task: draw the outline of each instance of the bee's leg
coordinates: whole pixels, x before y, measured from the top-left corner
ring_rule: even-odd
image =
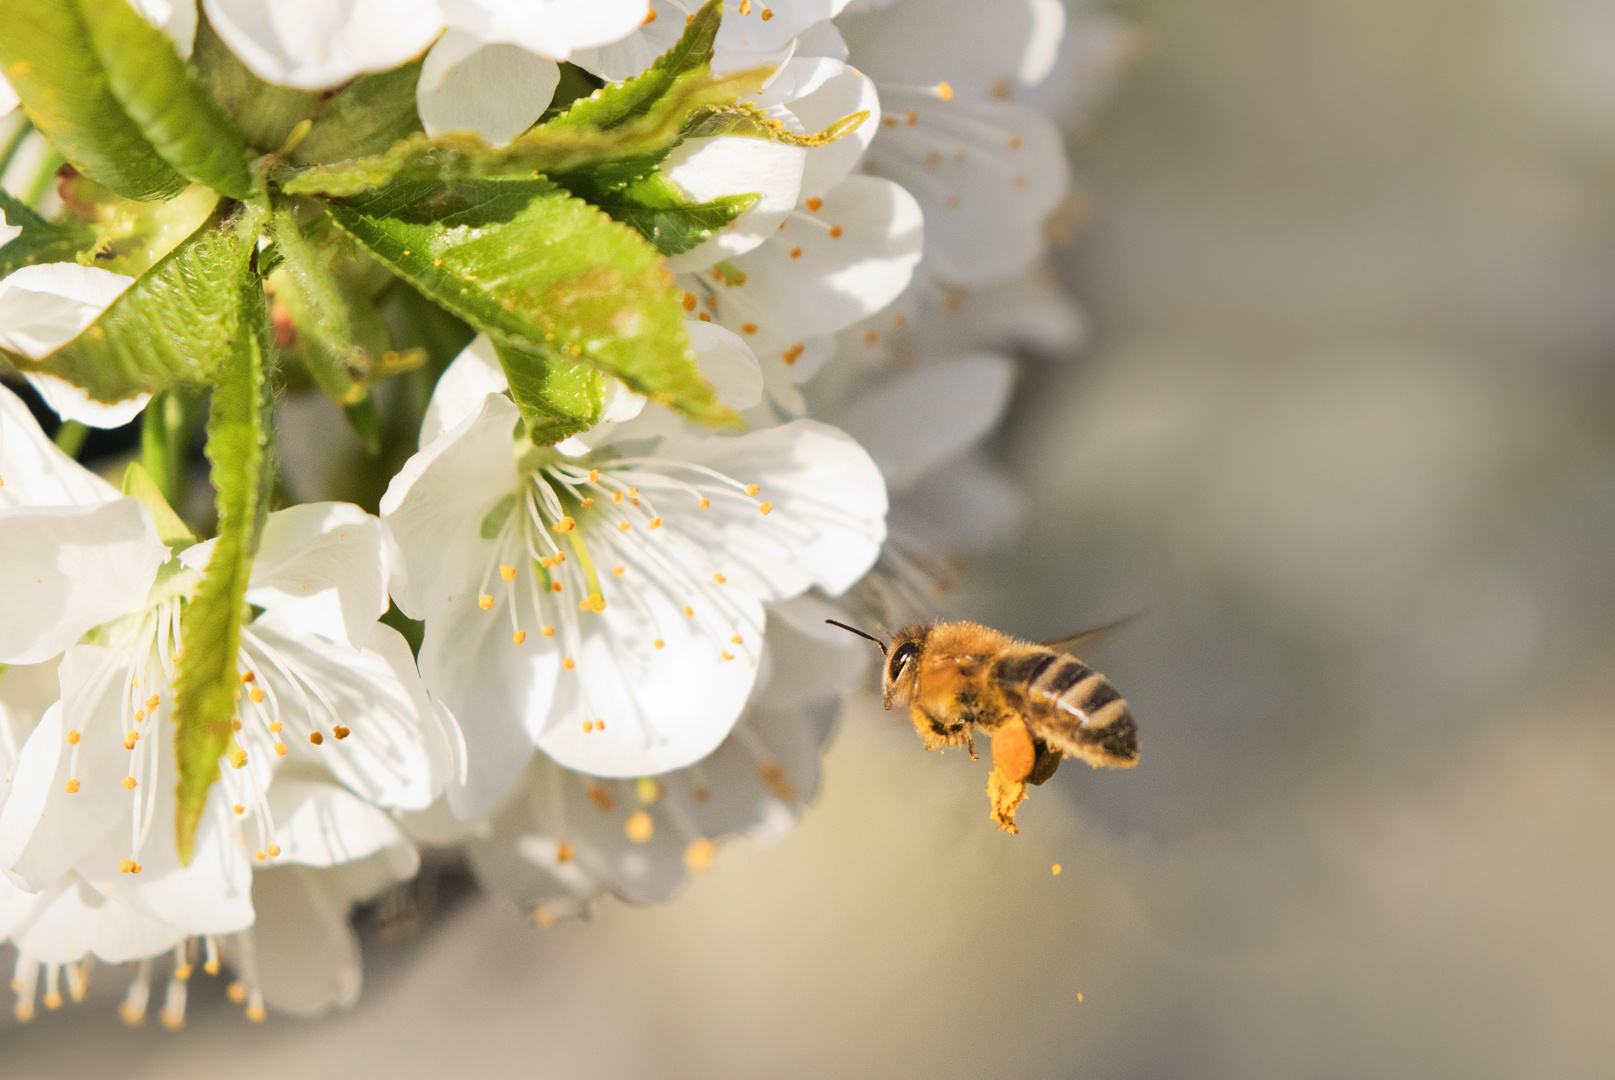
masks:
[[[973,737],[973,732],[968,725],[963,735],[967,751],[972,761],[978,760],[978,756],[974,748]]]
[[[1026,782],[1033,785],[1041,785],[1054,775],[1062,758],[1061,752],[1051,747],[1041,739],[1034,739],[1035,753],[1034,761],[1030,772],[1026,778]]]
[[[956,741],[950,733],[946,724],[942,721],[931,715],[918,705],[910,705],[911,719],[927,750],[945,747]]]

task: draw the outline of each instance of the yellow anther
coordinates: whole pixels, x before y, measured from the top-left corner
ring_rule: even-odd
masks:
[[[918,122],[918,113],[914,110],[907,110],[905,114],[905,119],[907,126],[916,126]]]
[[[245,807],[241,804],[233,804],[232,810],[236,815],[240,815],[244,814]]]
[[[626,574],[626,566],[617,566],[612,568],[612,572],[615,576],[622,577]]]
[[[555,631],[553,627],[545,624],[541,629],[541,634],[545,637],[552,637],[555,635]]]
[[[239,678],[240,682],[244,684],[253,683],[255,680],[255,672],[250,670],[240,674]]]
[[[160,704],[160,696],[155,694],[145,701],[145,707],[148,711],[155,710]]]
[[[743,639],[741,635],[737,633],[731,637],[730,642],[736,645],[740,645],[743,644]]]
[[[623,500],[624,496],[622,492],[618,491],[619,492],[613,492],[612,497],[613,503],[620,504]]]
[[[648,805],[656,802],[663,792],[662,786],[654,779],[642,777],[636,780],[635,785],[636,794],[641,802]]]
[[[760,485],[753,483],[745,486],[745,493],[749,496],[754,496],[758,494],[760,490]]]
[[[277,741],[274,745],[275,752],[279,756],[285,756],[288,752],[288,748],[286,744]]]
[[[340,741],[348,737],[351,732],[349,728],[341,725],[333,725],[333,734],[336,739]]]
[[[81,738],[80,732],[75,729],[67,731],[66,740],[69,745],[78,745]]]
[[[774,14],[772,9],[764,7],[760,14],[760,18],[764,21],[768,21],[772,19]]]
[[[761,503],[758,508],[761,514],[766,516],[771,512],[773,505],[771,501],[766,501]]]
[[[126,750],[133,750],[137,739],[130,737],[126,737],[124,744]]]
[[[193,966],[189,963],[184,963],[175,967],[173,972],[174,978],[180,981],[188,981],[193,973]]]
[[[498,569],[501,579],[507,581],[514,581],[516,577],[516,567],[501,564]]]
[[[520,645],[524,643],[526,636],[525,632],[519,630],[513,632],[512,639],[514,645]]]
[[[685,311],[694,311],[697,306],[697,298],[693,293],[685,292],[681,302]],[[592,475],[591,480],[596,479]]]
[[[247,995],[247,989],[245,985],[238,981],[234,981],[227,988],[227,997],[232,1003],[239,1004],[245,1002]]]
[[[551,527],[554,532],[563,534],[571,532],[575,527],[575,519],[569,515],[563,517]]]
[[[237,749],[230,754],[230,762],[233,768],[239,769],[244,767],[247,763],[247,754],[245,750]]]
[[[251,701],[255,703],[260,703],[265,699],[266,695],[265,691],[261,688],[255,686],[250,690],[248,695]]]
[[[843,227],[839,225],[834,225],[828,230],[828,234],[831,239],[839,239],[844,233]]]
[[[661,649],[665,647],[665,641],[659,638],[654,640],[653,644],[655,649]]]
[[[589,481],[592,483],[598,481],[600,473],[596,467],[589,470]]]
[[[558,552],[552,557],[552,565],[557,565],[566,562],[566,556],[564,552]]]
[[[267,724],[267,730],[272,734],[278,734],[284,727],[283,723],[277,721]]]
[[[782,360],[788,365],[792,365],[798,360],[805,350],[804,344],[795,344],[786,349],[782,354]]]
[[[721,573],[714,573],[713,578],[714,582],[718,584],[722,584],[726,583],[726,577]]]
[[[585,734],[593,732],[594,726],[593,721],[589,720],[584,720],[582,723],[582,728]]]
[[[308,737],[310,743],[316,746],[321,745],[324,740],[323,734],[317,730],[310,733]]]
[[[281,853],[281,848],[276,844],[271,844],[267,850],[270,857],[278,857]]]
[[[823,202],[822,198],[814,196],[807,199],[805,204],[810,211],[816,213],[822,208]]]
[[[575,661],[570,657],[564,657],[562,661],[562,665],[564,669],[569,671],[575,669]]]
[[[698,786],[692,790],[692,798],[698,803],[704,803],[710,800],[711,794],[710,790],[704,786]]]
[[[243,721],[238,718],[232,720],[232,730],[238,732],[242,729]]]
[[[67,794],[76,794],[80,788],[80,781],[76,778],[66,781],[65,790]]]
[[[205,973],[211,976],[218,976],[221,966],[219,959],[209,959],[204,964],[204,969]]]
[[[735,659],[734,655],[726,651],[720,651],[720,655],[723,660],[728,661]]]
[[[579,603],[580,610],[585,610],[597,613],[603,612],[606,607],[606,603],[602,595],[598,593],[592,593],[584,600]]]
[[[799,246],[794,246],[789,253],[790,258],[794,260],[802,257],[803,249]]]
[[[478,605],[481,610],[491,610],[494,605],[494,598],[488,594],[481,594],[478,598]]]
[[[692,606],[687,605],[683,608],[683,612],[686,617],[694,617],[694,610]]]
[[[133,718],[134,722],[138,723],[142,722],[146,715],[144,710],[138,709],[133,712]]]
[[[248,1004],[245,1010],[245,1017],[251,1022],[256,1023],[261,1023],[265,1021],[267,1017],[265,1006],[259,1003]]]
[[[951,101],[954,93],[953,89],[948,82],[944,81],[938,83],[936,90],[937,96],[944,101]]]
[[[716,846],[711,839],[701,838],[689,843],[684,852],[683,858],[687,868],[694,872],[703,872],[710,868],[715,856]]]
[[[625,835],[633,842],[639,844],[647,843],[653,838],[655,826],[652,818],[645,810],[639,810],[628,817],[624,824]]]
[[[625,520],[619,523],[619,529],[625,532],[630,531],[632,526],[628,521]]]
[[[592,497],[586,497],[581,500],[581,505],[585,508],[593,507],[592,506],[596,500]]]
[[[737,10],[740,15],[745,16],[751,14],[751,0],[740,0]]]
[[[602,812],[609,812],[614,805],[614,801],[609,793],[600,784],[592,784],[588,791],[589,796],[596,806]]]
[[[262,849],[257,849],[255,852],[255,859],[258,861],[266,861],[268,856],[266,851]]]
[[[557,862],[567,862],[572,861],[575,856],[575,851],[572,844],[566,842],[562,842],[557,845],[556,858]]]
[[[552,592],[559,593],[563,591],[563,585],[560,581],[551,582],[550,588]]]
[[[43,1003],[48,1010],[55,1010],[60,1008],[63,1003],[62,995],[58,992],[47,992],[42,999]]]
[[[706,509],[710,507],[710,498],[702,496],[698,503],[698,509]]]
[[[137,785],[137,779],[131,775],[125,777],[121,782],[126,790],[133,790]]]
[[[1062,864],[1056,863],[1051,866],[1051,874],[1054,876],[1059,876],[1063,870]]]

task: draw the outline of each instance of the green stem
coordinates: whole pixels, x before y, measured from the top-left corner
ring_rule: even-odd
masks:
[[[62,423],[53,438],[55,445],[71,458],[77,458],[88,436],[88,427],[80,422],[68,420]]]
[[[20,148],[28,136],[34,129],[31,123],[24,118],[19,124],[17,129],[10,137],[0,151],[0,177],[8,169]]]
[[[44,155],[34,179],[22,197],[23,201],[30,206],[36,206],[49,187],[58,170],[66,160],[51,147]]]
[[[184,495],[188,486],[188,460],[200,418],[199,401],[194,393],[176,389],[155,396],[142,414],[141,444],[141,462],[169,504],[178,509],[185,505]]]

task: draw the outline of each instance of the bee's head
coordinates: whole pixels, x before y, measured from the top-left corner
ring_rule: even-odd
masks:
[[[925,625],[914,625],[898,633],[889,644],[859,629],[834,620],[825,620],[829,624],[839,627],[875,643],[881,649],[884,659],[882,674],[882,689],[885,708],[890,709],[894,703],[906,704],[914,698],[918,679],[918,659],[929,630]]]

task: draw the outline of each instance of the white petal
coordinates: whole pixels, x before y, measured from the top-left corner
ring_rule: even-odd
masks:
[[[810,593],[769,606],[768,646],[770,651],[770,672],[758,701],[763,706],[776,709],[793,708],[835,698],[862,685],[870,664],[880,656],[874,645],[825,622],[829,619],[848,621],[845,612]]]
[[[429,50],[417,87],[417,108],[428,135],[457,131],[474,132],[490,145],[504,146],[532,125],[550,104],[559,81],[559,68],[555,61],[512,44],[485,44],[463,30],[451,29]]]
[[[871,115],[858,127],[834,142],[808,150],[800,187],[802,197],[824,196],[853,170],[880,129],[882,111],[874,83],[856,70],[834,59],[800,56],[791,60],[760,99],[765,101],[780,100],[810,133],[821,131],[850,114],[866,110]]]
[[[381,512],[403,556],[406,587],[394,590],[394,598],[407,615],[417,618],[460,599],[467,579],[480,575],[488,543],[480,537],[483,519],[505,495],[519,490],[519,480],[515,467],[514,440],[520,414],[509,400],[490,393],[474,413],[411,457],[391,483],[381,503]]]
[[[988,19],[978,0],[911,0],[878,10],[845,17],[837,23],[849,45],[853,62],[879,84],[933,85],[944,80],[952,86],[956,98],[973,101],[998,100],[1045,75],[1055,56],[1064,24],[1051,9],[1059,6],[1058,0],[1006,0],[994,4]]]
[[[268,515],[245,598],[273,613],[279,624],[296,632],[312,633],[349,644],[366,641],[376,620],[387,611],[385,548],[380,520],[349,503],[305,503]],[[186,564],[202,570],[207,560],[195,561],[192,548],[180,556]]]
[[[947,555],[998,548],[1014,539],[1026,515],[1025,496],[1014,481],[974,451],[963,454],[925,477],[894,501],[889,519],[893,540],[902,540],[915,550],[927,550]]]
[[[159,541],[148,511],[131,497],[92,507],[55,507],[0,510],[0,598],[0,663],[33,663],[51,658],[96,626],[141,607],[160,567],[168,559],[168,548]]]
[[[754,0],[747,15],[740,14],[738,7],[727,9],[715,46],[714,71],[738,70],[746,65],[744,57],[773,54],[792,46],[797,35],[815,24],[838,15],[848,0],[770,0],[767,4]],[[770,13],[767,19],[762,18],[765,10]]]
[[[448,26],[460,28],[484,42],[507,42],[558,60],[566,60],[573,50],[601,46],[629,35],[641,25],[648,12],[647,0],[440,0]]]
[[[883,472],[889,491],[897,494],[992,430],[1007,405],[1014,378],[1014,364],[1007,358],[985,354],[932,363],[904,372],[858,394],[856,399],[834,413],[835,423],[867,450]]]
[[[488,394],[504,394],[508,389],[508,382],[491,341],[486,334],[478,334],[445,370],[434,388],[421,428],[419,445],[423,447],[478,412]]]
[[[361,73],[391,69],[424,51],[444,26],[435,0],[203,0],[209,22],[232,51],[252,71],[270,83],[307,89],[321,89],[342,83]]]
[[[172,838],[175,804],[171,779],[163,784],[167,791],[158,800],[151,837],[141,850],[142,873],[135,876],[116,875],[117,889],[130,897],[131,902],[191,935],[236,933],[252,925],[255,917],[251,894],[253,870],[235,818],[225,805],[227,797],[222,784],[215,784],[208,797],[195,840],[195,854],[189,866],[180,866]],[[114,945],[97,943],[97,953],[109,960],[126,960],[149,954],[135,941],[125,941],[122,956],[108,955]],[[119,846],[108,851],[102,864],[111,878],[111,856],[119,850],[127,853],[127,835],[118,838]],[[172,756],[165,763],[172,770]]]
[[[766,600],[786,599],[816,585],[835,596],[852,585],[873,565],[885,536],[886,490],[878,468],[865,451],[844,433],[817,421],[799,420],[778,427],[733,437],[670,440],[660,453],[706,466],[761,488],[757,497],[773,504],[766,517],[752,507],[729,500],[714,500],[710,510],[668,518],[668,526],[717,555],[732,583]]]
[[[658,57],[677,42],[684,28],[686,15],[694,12],[699,5],[688,0],[652,0],[650,7],[657,17],[642,24],[632,32],[609,44],[575,51],[570,61],[608,82],[622,81],[644,70]]]
[[[25,372],[25,377],[49,407],[65,421],[75,421],[94,428],[109,429],[121,427],[131,421],[142,412],[150,400],[151,395],[144,392],[118,402],[104,403],[91,399],[85,390],[63,379],[53,376]]]
[[[254,875],[253,894],[258,915],[253,931],[257,971],[266,1002],[276,1010],[300,1016],[314,1016],[333,1008],[350,1008],[358,998],[361,984],[361,961],[357,942],[348,925],[348,904],[335,902],[320,885],[319,876],[333,871],[317,871],[296,865],[266,869]]]
[[[31,922],[18,933],[14,943],[20,951],[45,964],[77,962],[91,951],[106,899],[75,874],[69,874],[64,881],[55,885],[39,898]]]
[[[243,630],[243,645],[260,685],[274,697],[253,711],[256,723],[246,725],[238,736],[250,756],[274,761],[276,739],[292,746],[291,757],[324,766],[345,785],[372,802],[382,806],[423,809],[437,797],[456,770],[453,734],[444,728],[419,679],[406,641],[392,628],[375,623],[362,649],[292,632],[272,616],[264,616]],[[261,724],[277,718],[286,730],[272,737]],[[337,724],[350,729],[345,739],[334,737]],[[318,747],[308,739],[314,730],[322,733]]]
[[[819,212],[795,211],[785,227],[755,250],[735,261],[746,277],[743,285],[716,283],[719,300],[718,319],[734,330],[748,323],[766,327],[783,339],[799,342],[813,336],[835,332],[883,308],[904,291],[920,258],[924,221],[918,204],[908,192],[891,181],[853,174],[825,196]]]
[[[88,327],[136,279],[102,269],[65,262],[22,267],[0,281],[0,346],[38,361]]]
[[[0,248],[9,243],[22,233],[22,226],[12,225],[6,222],[4,211],[0,209]],[[0,105],[4,104],[3,100],[0,100]],[[0,93],[1,98],[4,93]],[[8,110],[0,110],[2,112]]]
[[[134,5],[151,24],[170,38],[180,56],[188,59],[192,54],[198,22],[196,0],[134,0]]]
[[[268,795],[270,810],[275,822],[275,842],[281,847],[281,854],[270,861],[274,864],[294,863],[318,867],[329,867],[365,858],[391,847],[410,848],[409,842],[388,814],[334,784],[288,776],[277,778]]]
[[[1035,263],[1045,248],[1044,222],[1065,196],[1070,178],[1061,135],[1049,120],[1024,106],[991,102],[942,101],[914,94],[911,101],[889,94],[885,102],[891,116],[896,114],[900,101],[917,119],[917,124],[885,128],[865,158],[869,166],[913,191],[923,210],[926,227],[925,268],[945,280],[979,285],[1023,272]]]
[[[762,370],[750,347],[735,333],[717,324],[687,319],[684,324],[703,376],[713,388],[721,404],[735,410],[748,408],[760,400],[763,387]]]
[[[0,116],[7,115],[20,104],[20,100],[7,80],[0,76]]]
[[[4,805],[10,789],[9,779],[23,743],[39,722],[45,712],[59,697],[58,663],[54,660],[42,663],[26,665],[7,665],[0,672],[0,786],[0,808]]]
[[[109,502],[119,497],[118,490],[66,455],[45,435],[24,402],[7,388],[0,386],[0,508],[24,506],[71,505],[91,506]]]
[[[663,165],[664,173],[693,201],[702,202],[724,196],[755,193],[762,195],[758,202],[721,230],[692,249],[667,259],[669,266],[676,271],[698,270],[754,249],[779,230],[780,224],[798,202],[806,155],[804,149],[762,139],[735,137],[689,139],[674,150]]]

